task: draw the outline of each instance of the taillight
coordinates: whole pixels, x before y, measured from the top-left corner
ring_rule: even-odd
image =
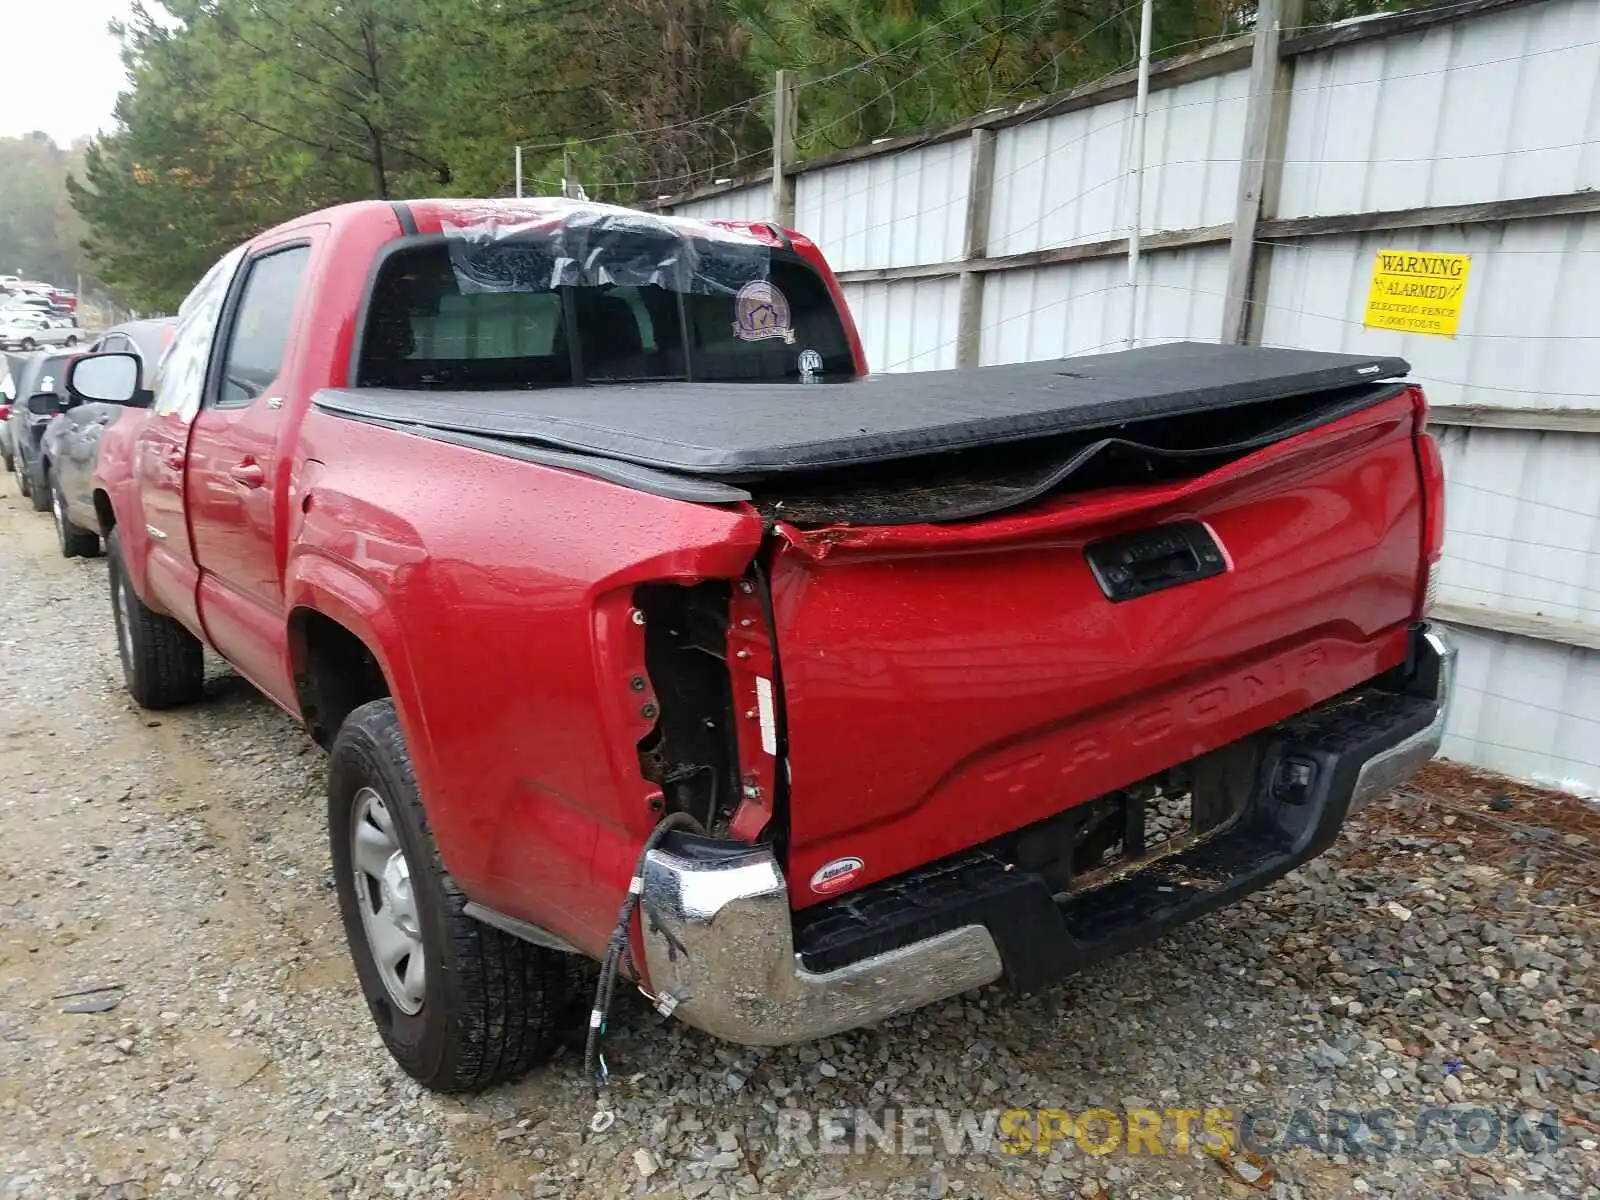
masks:
[[[11,405],[0,405],[0,423],[8,419],[11,413]]]
[[[1438,442],[1426,429],[1427,405],[1421,388],[1412,388],[1412,395],[1416,416],[1416,445],[1423,504],[1422,541],[1423,572],[1419,584],[1417,617],[1426,616],[1433,606],[1438,586],[1437,575],[1445,537],[1445,482],[1442,455]]]

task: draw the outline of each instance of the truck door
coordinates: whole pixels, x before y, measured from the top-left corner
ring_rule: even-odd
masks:
[[[195,631],[200,631],[196,594],[198,571],[190,544],[184,506],[185,462],[192,423],[200,410],[206,375],[225,298],[246,252],[242,247],[229,253],[209,270],[182,305],[153,409],[135,440],[133,467],[140,511],[135,518],[144,526],[124,539],[129,554],[143,546],[146,599]]]
[[[283,373],[286,353],[298,315],[316,230],[264,246],[257,244],[230,296],[221,321],[221,338],[189,444],[186,487],[192,537],[199,574],[199,608],[209,641],[229,662],[267,694],[292,709],[295,695],[286,650],[280,524],[288,499],[291,455],[278,443],[286,413]]]

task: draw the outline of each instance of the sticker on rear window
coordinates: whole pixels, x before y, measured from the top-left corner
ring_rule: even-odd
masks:
[[[814,349],[808,348],[799,353],[798,366],[802,381],[808,383],[816,381],[816,377],[822,373],[825,364],[821,354]]]
[[[754,280],[741,287],[735,297],[735,319],[732,332],[736,338],[747,342],[781,337],[786,343],[794,343],[795,335],[791,321],[791,310],[787,299],[779,289],[766,280]]]

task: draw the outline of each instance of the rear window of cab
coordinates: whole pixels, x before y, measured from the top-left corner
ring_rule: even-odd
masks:
[[[847,337],[823,278],[797,254],[773,250],[765,280],[722,294],[672,290],[652,284],[611,284],[479,290],[461,277],[445,240],[398,246],[382,260],[371,287],[354,380],[357,386],[417,389],[499,389],[655,381],[779,382],[849,377],[856,371]],[[497,245],[493,251],[504,278],[537,278],[537,269],[520,270],[519,254],[543,264],[550,252],[531,240]]]

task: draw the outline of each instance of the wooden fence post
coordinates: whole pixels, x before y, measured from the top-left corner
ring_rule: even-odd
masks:
[[[986,257],[993,188],[995,144],[994,131],[987,129],[974,129],[971,135],[971,145],[968,192],[965,214],[962,258],[969,262]],[[962,270],[959,279],[956,365],[962,369],[980,365],[985,272]]]
[[[1232,233],[1221,336],[1223,343],[1245,344],[1260,341],[1270,254],[1258,254],[1255,242],[1258,219],[1276,216],[1292,94],[1293,63],[1280,55],[1283,31],[1301,26],[1304,0],[1260,0],[1255,30],[1235,218]]]
[[[795,222],[795,181],[791,171],[796,159],[797,109],[798,90],[795,71],[780,68],[776,73],[773,118],[772,189],[773,219],[783,228],[792,228]]]

